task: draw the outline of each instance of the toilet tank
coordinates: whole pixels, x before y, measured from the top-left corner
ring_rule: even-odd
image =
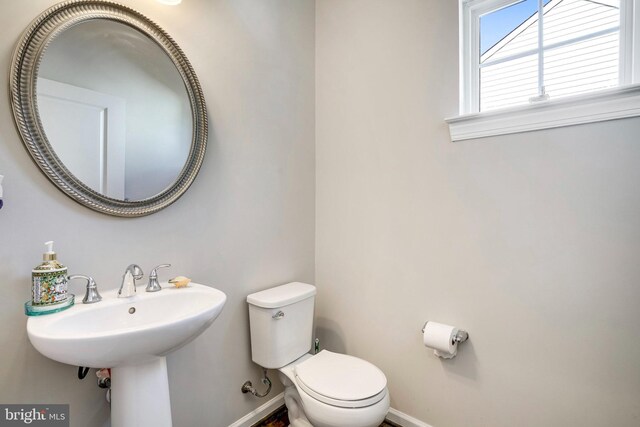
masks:
[[[316,289],[313,285],[297,282],[293,282],[251,294],[246,298],[249,306],[252,358],[255,363],[265,368],[276,369],[283,367],[297,359],[309,351],[311,346],[314,308]]]

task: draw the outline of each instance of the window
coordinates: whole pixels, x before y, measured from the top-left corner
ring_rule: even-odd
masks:
[[[633,28],[640,15],[640,0],[461,0],[461,114],[465,115],[527,110],[527,106],[536,107],[536,115],[541,112],[540,106],[567,105],[578,102],[582,107],[600,96],[610,102],[612,93],[617,92],[637,96],[640,116],[640,87],[633,86],[640,82],[638,64],[634,64],[634,57],[638,58],[638,31],[634,34]],[[591,117],[619,118],[607,113],[603,115],[590,108]],[[462,121],[457,118],[448,120],[450,125]],[[536,129],[550,127],[539,123]],[[586,123],[589,119],[580,119],[578,123]],[[537,117],[538,122],[545,121]]]

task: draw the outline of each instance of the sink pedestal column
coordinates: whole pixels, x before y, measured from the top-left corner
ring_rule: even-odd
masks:
[[[147,363],[117,367],[111,369],[111,427],[172,427],[172,422],[166,361],[166,357],[159,357]]]

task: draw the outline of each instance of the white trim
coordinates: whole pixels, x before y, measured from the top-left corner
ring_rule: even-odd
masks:
[[[525,106],[487,112],[471,114],[445,119],[449,126],[452,141],[458,141],[492,136],[509,134],[581,124],[640,116],[640,85],[631,85],[613,89],[543,102]]]
[[[544,46],[544,34],[545,26],[544,28],[545,9],[543,0],[538,0],[537,24],[538,28],[538,91],[537,96],[533,99],[545,99],[545,54],[546,52]],[[556,6],[554,4],[549,10]]]
[[[465,3],[462,0],[459,6],[461,11],[460,16],[460,54],[459,58],[460,64],[460,109],[459,113],[462,114],[478,111],[479,105],[479,74],[474,64],[479,63],[479,34],[473,31],[468,31],[469,28],[477,28],[479,25],[479,14],[475,9],[481,5],[475,5],[473,2]]]
[[[638,4],[632,0],[628,0],[627,4],[633,16],[632,21],[632,36],[633,40],[632,42],[633,58],[631,59],[632,63],[632,74],[631,78],[633,83],[640,83],[640,8]]]
[[[431,427],[430,425],[408,415],[393,408],[390,408],[386,418],[387,419],[392,422],[400,425],[403,427]]]
[[[284,392],[282,392],[264,404],[243,417],[235,422],[229,425],[229,427],[249,427],[261,420],[280,407],[284,405]]]
[[[634,54],[633,48],[635,44],[634,41],[634,13],[633,0],[620,0],[620,33],[619,42],[620,46],[619,57],[620,68],[619,75],[619,81],[621,85],[636,83],[635,79],[633,78]]]
[[[284,392],[282,392],[264,404],[238,420],[228,426],[229,427],[250,427],[263,419],[280,407],[284,405]],[[393,408],[390,408],[387,414],[386,419],[403,427],[432,427],[432,426]]]

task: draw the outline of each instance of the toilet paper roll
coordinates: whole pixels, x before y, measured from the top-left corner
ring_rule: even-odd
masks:
[[[434,349],[434,354],[439,357],[449,359],[455,356],[457,352],[457,342],[455,341],[455,337],[459,329],[449,325],[428,321],[424,329],[423,338],[424,346]]]

